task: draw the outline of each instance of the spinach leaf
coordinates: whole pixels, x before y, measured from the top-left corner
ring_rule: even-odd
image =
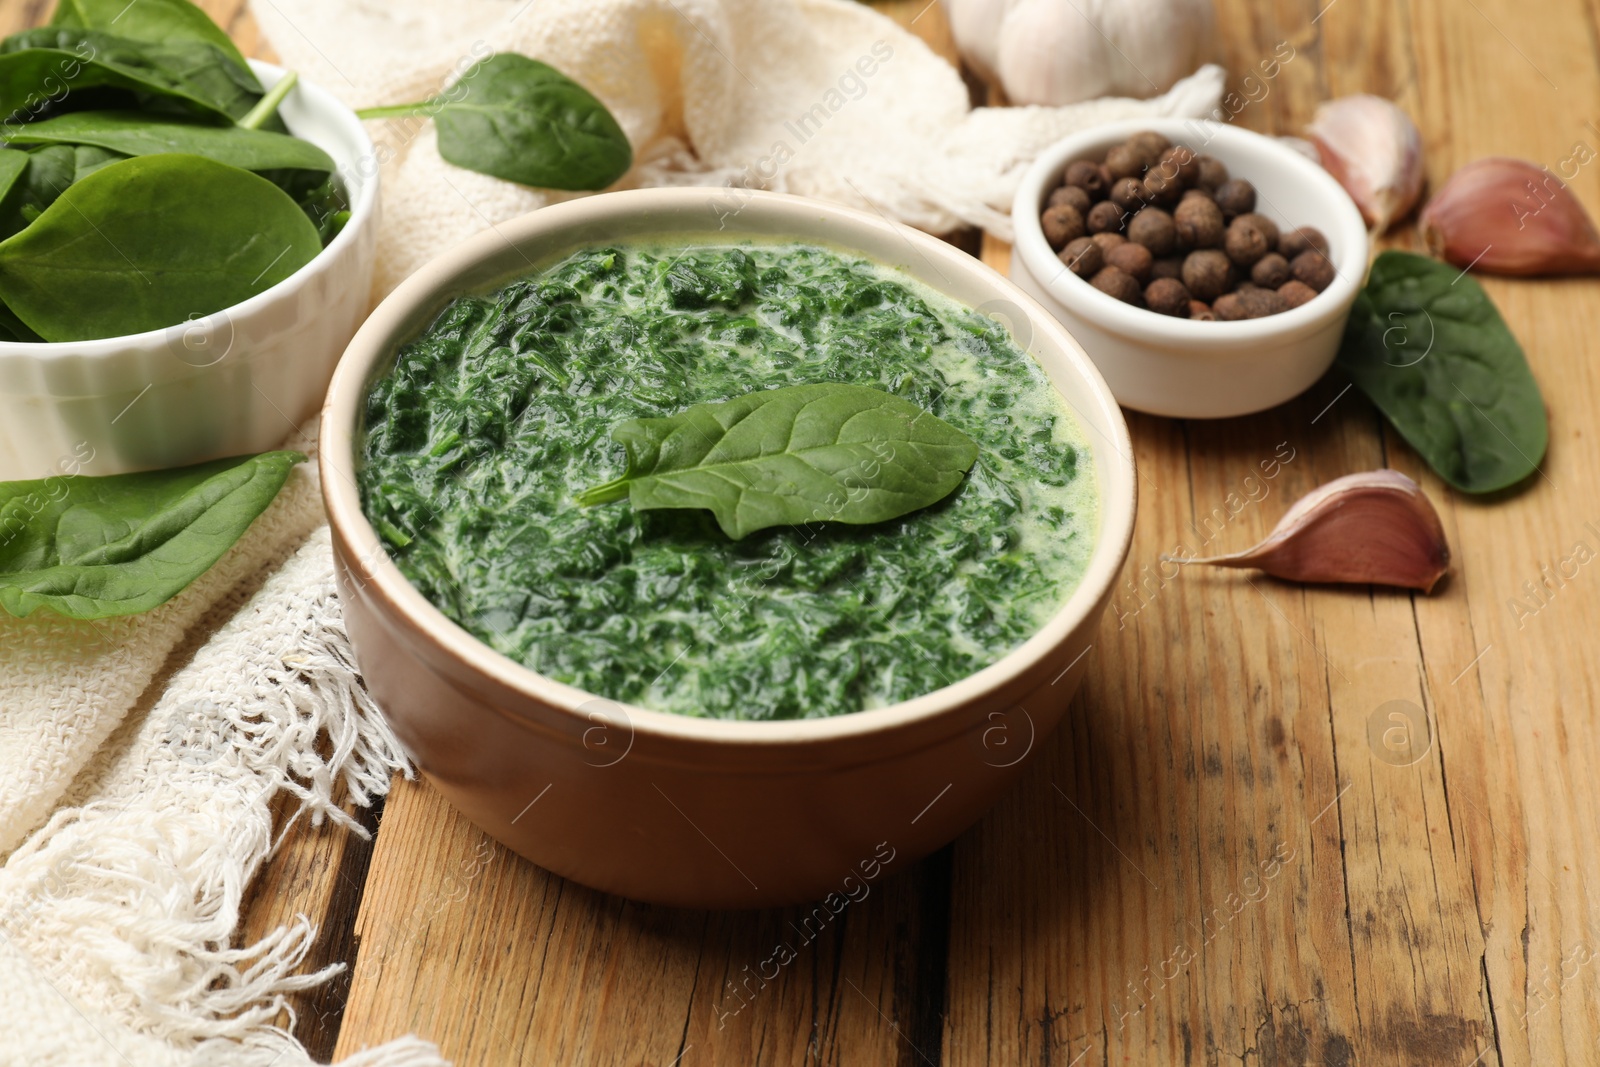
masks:
[[[435,118],[440,156],[455,165],[525,185],[564,190],[601,190],[627,172],[633,158],[627,137],[603,103],[571,79],[546,64],[515,53],[499,53],[474,64],[446,93],[424,102],[367,109],[357,113],[367,119],[424,115]]]
[[[60,103],[83,89],[105,87],[129,91],[146,106],[167,108],[229,122],[246,114],[261,95],[258,82],[247,70],[242,71],[214,45],[195,42],[144,44],[92,31],[48,27],[19,33],[0,42],[0,116],[12,119],[25,112],[30,115],[51,103]]]
[[[74,149],[74,163],[73,182],[77,182],[105,167],[128,157],[120,153],[96,146],[88,145],[76,145]]]
[[[224,459],[178,469],[102,477],[64,476],[35,481],[0,483],[0,609],[23,618],[41,607],[74,619],[96,619],[146,612],[171,599],[212,566],[275,498],[293,466],[306,458],[297,452],[282,451]]]
[[[737,541],[764,527],[831,521],[860,525],[890,520],[930,505],[951,494],[977,459],[977,445],[965,434],[904,398],[868,386],[822,383],[759,391],[721,403],[695,405],[672,417],[626,420],[611,435],[627,449],[627,471],[622,477],[579,494],[578,503],[588,506],[628,498],[635,509],[686,508],[711,510],[724,533]]]
[[[0,299],[47,341],[83,340],[161,328],[229,307],[276,284],[310,261],[322,249],[316,227],[285,192],[250,172],[192,155],[162,153],[113,163],[70,187],[27,228],[0,243]]]
[[[186,0],[60,0],[49,26],[98,31],[137,41],[157,44],[202,43],[214,46],[253,82],[254,78],[245,59],[229,36],[198,7]],[[261,92],[261,86],[256,82],[254,91]]]
[[[331,157],[317,146],[293,136],[232,126],[216,126],[177,117],[165,117],[134,111],[87,111],[71,113],[17,127],[4,137],[8,145],[33,145],[56,144],[91,145],[127,156],[173,153],[197,155],[254,172],[297,170],[318,174],[317,184],[336,167]]]
[[[1390,251],[1379,256],[1349,318],[1338,361],[1403,436],[1443,479],[1464,492],[1483,493],[1510,487],[1534,471],[1548,448],[1548,424],[1541,396],[1520,346],[1477,281],[1456,268],[1419,255]]]
[[[75,148],[65,145],[52,145],[26,151],[27,165],[16,181],[9,196],[0,201],[0,240],[15,234],[36,219],[73,183],[76,177],[77,160]]]

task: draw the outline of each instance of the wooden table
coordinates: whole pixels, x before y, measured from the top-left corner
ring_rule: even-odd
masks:
[[[1518,491],[1474,501],[1446,489],[1337,372],[1299,400],[1253,418],[1195,423],[1129,415],[1142,478],[1138,528],[1124,583],[1096,641],[1088,681],[1020,784],[975,829],[854,905],[755,997],[732,990],[783,936],[791,912],[695,913],[632,904],[567,883],[504,851],[454,813],[427,785],[397,782],[373,843],[302,826],[256,880],[245,937],[301,911],[323,917],[313,964],[350,960],[346,976],[300,1000],[299,1032],[317,1054],[340,1056],[409,1031],[436,1041],[458,1064],[1107,1064],[1546,1065],[1600,1063],[1600,812],[1593,631],[1600,623],[1600,570],[1591,564],[1538,590],[1578,543],[1600,550],[1595,416],[1600,399],[1592,342],[1600,327],[1600,284],[1484,280],[1527,352],[1551,410],[1551,448],[1543,470]],[[1287,40],[1296,56],[1236,120],[1254,130],[1297,133],[1321,99],[1364,91],[1396,98],[1421,124],[1433,183],[1483,154],[1510,154],[1556,166],[1581,144],[1600,149],[1599,9],[1580,0],[1219,1],[1223,57],[1235,82]],[[1439,507],[1457,562],[1433,597],[1370,589],[1308,589],[1233,572],[1163,577],[1157,555],[1180,543],[1241,547],[1264,535],[1296,497],[1336,475],[1390,464],[1418,479]],[[905,0],[879,5],[950,55],[942,8]],[[206,4],[251,49],[258,41],[239,0]],[[0,7],[0,30],[41,19],[47,3]],[[1585,165],[1573,185],[1599,211],[1600,168]],[[1003,271],[1009,250],[988,241],[981,255]],[[1279,477],[1260,479],[1260,462],[1278,457]],[[1409,227],[1388,243],[1415,247]]]

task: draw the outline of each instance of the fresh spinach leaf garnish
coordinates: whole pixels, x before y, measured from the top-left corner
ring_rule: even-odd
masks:
[[[100,477],[60,476],[42,480],[0,483],[0,609],[21,618],[43,608],[70,618],[91,620],[146,612],[173,598],[213,565],[276,497],[293,466],[307,458],[298,452],[281,451],[224,459],[177,469]]]
[[[158,44],[202,43],[214,46],[248,79],[247,85],[255,81],[246,61],[231,39],[205,12],[187,0],[60,0],[49,26],[99,31],[136,41]],[[260,83],[254,83],[254,91],[261,92]]]
[[[611,436],[627,449],[627,471],[622,477],[579,494],[578,503],[593,506],[627,498],[635,509],[684,508],[711,510],[723,532],[736,541],[767,527],[830,521],[861,525],[887,521],[926,507],[951,494],[977,459],[978,447],[968,435],[902,397],[867,386],[823,382],[759,391],[720,403],[695,405],[671,417],[627,420],[616,427]]]
[[[363,119],[428,116],[436,121],[440,156],[458,166],[529,186],[567,190],[598,190],[610,185],[626,172],[632,161],[631,147],[619,124],[601,102],[576,82],[547,64],[515,53],[498,53],[476,63],[443,95],[416,103],[370,108],[357,112]]]
[[[1545,406],[1521,348],[1478,281],[1455,267],[1418,255],[1389,250],[1378,257],[1350,315],[1338,361],[1408,442],[1444,480],[1464,492],[1486,493],[1512,486],[1537,469],[1549,443]]]
[[[316,256],[322,245],[316,227],[285,192],[253,173],[197,156],[161,153],[112,163],[73,185],[24,230],[0,242],[0,299],[28,326],[48,341],[85,340],[162,328],[229,307],[285,279]]]

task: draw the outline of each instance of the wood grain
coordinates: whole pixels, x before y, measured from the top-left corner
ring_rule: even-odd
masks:
[[[1484,282],[1526,348],[1551,410],[1551,455],[1528,486],[1490,501],[1467,500],[1444,487],[1336,372],[1299,400],[1259,416],[1210,423],[1130,416],[1143,492],[1133,552],[1082,691],[1018,789],[944,852],[891,879],[809,939],[796,936],[801,910],[735,914],[674,911],[632,904],[566,883],[505,852],[460,818],[427,785],[399,783],[371,849],[336,831],[297,830],[259,877],[246,930],[258,931],[299,910],[325,917],[319,960],[354,956],[346,983],[302,1005],[302,1033],[341,1056],[408,1031],[433,1039],[460,1064],[1110,1064],[1545,1065],[1594,1063],[1600,1054],[1600,813],[1589,770],[1600,763],[1592,637],[1600,612],[1593,566],[1557,568],[1580,544],[1600,550],[1600,460],[1593,445],[1600,390],[1588,343],[1600,325],[1595,281]],[[1222,56],[1246,104],[1234,121],[1262,132],[1299,133],[1320,100],[1357,91],[1392,96],[1420,121],[1431,183],[1479,155],[1512,154],[1557,167],[1581,145],[1600,150],[1596,8],[1579,0],[1331,0],[1218,0]],[[1241,574],[1170,573],[1158,557],[1178,545],[1239,547],[1265,534],[1295,497],[1335,475],[1388,464],[1417,477],[1440,508],[1457,562],[1436,595],[1303,588]],[[942,7],[898,0],[877,5],[950,55]],[[240,0],[204,4],[249,49],[260,49]],[[768,983],[751,973],[779,941],[800,941],[796,958]],[[0,33],[39,21],[47,4],[0,5]],[[1584,164],[1570,182],[1589,206],[1600,205],[1600,168]],[[1286,41],[1295,56],[1267,79],[1260,64]],[[1009,249],[985,237],[982,258],[1004,272]],[[1409,226],[1386,243],[1415,247]]]

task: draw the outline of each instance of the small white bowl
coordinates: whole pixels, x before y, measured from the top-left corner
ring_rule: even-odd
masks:
[[[50,343],[0,342],[0,480],[38,479],[65,474],[101,475],[182,465],[275,448],[317,409],[338,358],[368,310],[377,233],[378,171],[373,145],[356,115],[325,90],[302,80],[284,101],[280,112],[292,132],[324,149],[334,160],[351,202],[351,218],[340,233],[310,264],[270,289],[223,311],[161,330],[90,341]],[[281,68],[251,60],[252,69],[268,89],[285,74]]]
[[[1351,198],[1321,167],[1275,139],[1207,120],[1150,119],[1107,124],[1070,136],[1043,152],[1023,177],[1013,205],[1015,243],[1009,276],[1060,320],[1086,350],[1123,406],[1158,415],[1193,418],[1221,418],[1253,413],[1287,401],[1317,382],[1335,358],[1351,306],[1365,277],[1369,242],[1363,221]],[[1197,322],[1162,315],[1118,301],[1067,270],[1046,242],[1038,216],[1051,191],[1058,186],[1068,163],[1080,159],[1102,160],[1110,148],[1146,128],[1223,162],[1232,176],[1250,181],[1258,191],[1257,211],[1285,228],[1313,225],[1327,236],[1337,278],[1314,300],[1282,314],[1253,320]]]

